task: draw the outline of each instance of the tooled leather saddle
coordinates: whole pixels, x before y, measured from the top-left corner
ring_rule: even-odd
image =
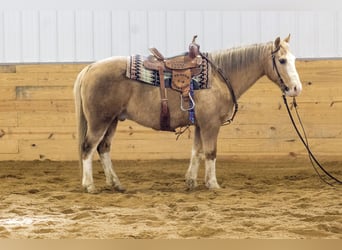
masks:
[[[165,58],[156,48],[150,48],[151,55],[145,60],[143,62],[144,67],[151,70],[157,70],[159,74],[160,79],[164,79],[164,72],[172,72],[172,77],[171,88],[181,93],[181,98],[188,107],[183,110],[193,109],[195,104],[190,95],[190,85],[192,77],[199,74],[201,70],[202,58],[201,54],[199,50],[200,46],[195,41],[198,35],[195,35],[189,46],[189,51],[183,55],[169,58]],[[168,106],[168,99],[164,81],[160,80],[161,109],[160,120],[160,130],[170,131],[170,114]],[[183,108],[183,103],[181,107]]]

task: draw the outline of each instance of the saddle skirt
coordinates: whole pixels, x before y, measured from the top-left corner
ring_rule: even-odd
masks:
[[[127,57],[127,66],[126,75],[129,79],[136,80],[153,86],[160,87],[160,79],[158,69],[154,70],[148,69],[144,66],[144,61],[146,62],[148,58],[140,55],[135,55]],[[196,72],[192,72],[193,77],[192,75],[191,82],[194,86],[194,90],[207,89],[211,87],[208,78],[208,62],[203,57],[199,67],[200,70],[196,70]],[[172,79],[173,75],[170,70],[164,70],[164,82],[166,88],[172,88]],[[187,75],[183,77],[189,78],[191,76]],[[177,88],[173,90],[178,90]]]

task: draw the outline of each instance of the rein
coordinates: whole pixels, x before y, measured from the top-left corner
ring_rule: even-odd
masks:
[[[295,97],[293,97],[293,105],[295,109],[297,118],[298,120],[304,135],[304,138],[303,136],[300,132],[295,122],[289,107],[286,96],[285,91],[288,91],[289,89],[285,84],[280,74],[275,61],[275,53],[279,51],[280,47],[278,47],[278,48],[271,52],[272,56],[273,69],[276,71],[280,84],[281,89],[283,93],[282,98],[283,96],[284,103],[293,126],[298,136],[302,142],[308,153],[311,164],[314,169],[316,173],[323,182],[331,186],[333,186],[333,184],[324,179],[322,175],[319,172],[315,164],[318,166],[325,175],[338,184],[342,184],[342,181],[335,177],[326,170],[320,163],[313,154],[309,146],[309,145],[305,130],[297,109],[297,103]]]
[[[200,53],[201,56],[206,59],[213,68],[220,76],[224,81],[229,90],[230,93],[233,100],[234,106],[234,111],[231,117],[224,122],[223,122],[222,126],[228,125],[232,123],[236,114],[238,110],[238,104],[236,96],[230,80],[229,77],[226,77],[223,72],[221,68],[220,68],[210,60],[207,56],[202,53]]]
[[[323,177],[318,171],[315,165],[316,164],[323,172],[323,173],[338,184],[342,184],[342,181],[335,177],[326,170],[320,163],[313,154],[309,146],[308,141],[304,127],[301,120],[297,109],[297,105],[295,97],[293,97],[293,103],[296,113],[297,118],[299,122],[304,135],[304,139],[303,137],[296,125],[289,107],[287,101],[285,94],[282,95],[283,99],[289,116],[293,126],[298,136],[302,142],[306,149],[308,153],[310,161],[312,165],[312,166],[319,177],[323,182],[331,186],[333,186],[334,185],[323,178]]]

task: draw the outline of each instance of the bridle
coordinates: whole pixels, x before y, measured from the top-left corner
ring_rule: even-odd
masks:
[[[281,89],[283,93],[284,93],[289,90],[289,89],[288,85],[287,87],[279,72],[275,59],[275,53],[276,53],[280,50],[280,46],[279,45],[276,49],[271,52],[273,68],[274,71],[275,69],[276,74],[277,74],[280,86]]]

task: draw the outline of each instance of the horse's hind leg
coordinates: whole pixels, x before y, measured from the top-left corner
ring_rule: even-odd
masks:
[[[104,128],[105,129],[100,129],[96,132],[92,132],[88,131],[84,141],[82,145],[82,162],[83,170],[82,185],[88,193],[96,193],[97,191],[94,184],[93,177],[92,158],[98,144],[99,144],[103,137],[105,133],[106,129]]]
[[[114,136],[118,121],[116,118],[109,127],[106,132],[102,140],[98,146],[97,149],[104,171],[106,178],[106,184],[111,187],[114,187],[114,189],[121,192],[125,191],[120,182],[119,179],[114,171],[110,155],[111,143],[113,136]]]

